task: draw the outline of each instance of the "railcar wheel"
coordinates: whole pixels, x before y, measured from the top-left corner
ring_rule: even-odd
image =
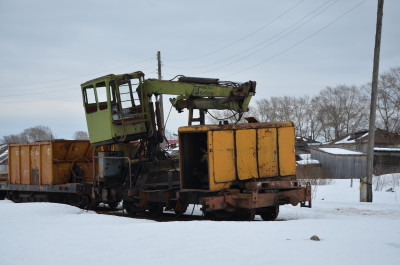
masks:
[[[118,207],[119,203],[118,201],[108,201],[107,204],[110,210],[114,211]]]
[[[4,191],[0,191],[0,200],[4,200],[6,196],[6,192]]]
[[[22,201],[21,200],[18,192],[14,191],[12,191],[8,193],[7,198],[8,199],[14,202],[14,203],[18,203]]]
[[[203,216],[204,214],[205,219],[209,220],[220,221],[228,221],[235,220],[235,216],[233,212],[229,212],[221,210],[217,210],[219,211],[210,211],[212,212],[207,211],[203,211]]]
[[[276,219],[279,213],[279,204],[278,206],[274,206],[266,207],[262,209],[261,209],[259,213],[261,217],[264,221],[272,221]]]
[[[148,211],[149,211],[151,217],[156,217],[163,213],[163,208],[164,208],[163,204],[159,203],[149,203],[148,207]]]
[[[76,205],[80,208],[89,210],[90,209],[94,209],[93,205],[92,200],[89,195],[80,195],[78,198],[78,205]]]
[[[174,209],[175,214],[180,215],[184,214],[187,211],[188,205],[189,204],[179,203],[179,201]]]
[[[237,220],[240,221],[253,221],[255,217],[255,211],[253,210],[249,211],[242,211],[237,214]]]
[[[138,206],[138,202],[133,201],[129,201],[125,200],[123,202],[123,207],[124,209],[128,214],[133,216],[140,212],[142,212],[146,209],[140,208]]]

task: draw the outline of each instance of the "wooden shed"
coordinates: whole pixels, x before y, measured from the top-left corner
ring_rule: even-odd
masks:
[[[325,171],[329,174],[331,178],[336,179],[356,179],[366,175],[366,155],[360,152],[350,151],[345,149],[337,148],[315,148],[311,150],[311,158],[319,161]]]

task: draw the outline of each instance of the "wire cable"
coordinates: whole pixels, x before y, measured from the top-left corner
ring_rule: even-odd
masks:
[[[285,37],[303,26],[307,23],[312,20],[325,11],[335,4],[336,4],[338,0],[333,0],[328,0],[321,5],[314,9],[312,11],[301,18],[283,30],[277,33],[271,37],[252,46],[252,47],[248,48],[241,52],[233,55],[222,60],[217,61],[213,63],[199,66],[187,67],[169,67],[175,69],[194,69],[203,68],[215,65],[232,59],[243,54],[245,54],[258,47],[261,46],[263,47],[256,50],[256,51],[244,56],[239,59],[235,61],[218,67],[211,70],[200,73],[201,74],[207,73],[216,70],[223,68],[232,64],[240,61],[262,50]],[[279,36],[302,21],[316,12],[322,8],[322,9],[321,11],[304,22],[299,26],[280,37]],[[268,44],[266,46],[262,46],[262,45],[268,41],[273,41]],[[326,7],[322,7],[328,4],[333,1],[335,1]],[[276,38],[277,38],[274,42],[273,40]]]
[[[262,30],[276,21],[294,9],[301,4],[305,0],[301,0],[296,4],[291,7],[270,21],[265,24],[261,27],[254,31],[235,41],[213,51],[206,53],[202,55],[183,59],[162,59],[165,61],[186,61],[193,60],[205,57],[216,53],[227,48],[232,46],[241,41],[248,38]]]
[[[96,72],[90,73],[83,75],[72,76],[70,77],[54,80],[47,81],[41,82],[26,83],[20,84],[12,84],[0,85],[0,87],[7,87],[24,86],[42,84],[52,83],[56,82],[68,80],[79,78],[91,75],[93,75],[106,72],[113,70],[122,68],[136,64],[152,60],[155,58],[148,58],[140,61],[122,66],[112,68]]]
[[[35,100],[31,99],[24,100],[12,101],[0,101],[1,104],[9,104],[26,103],[33,103],[49,101],[58,100],[62,100],[74,98],[78,99],[78,97],[80,102],[81,100],[80,94],[75,96],[65,97],[47,98],[43,98]]]
[[[264,63],[287,52],[299,45],[305,41],[313,37],[333,24],[352,11],[360,6],[365,2],[368,0],[363,0],[341,15],[337,17],[327,24],[315,32],[311,34],[299,41],[280,52],[269,57],[259,63],[256,64],[239,71],[230,74],[223,77],[227,77],[238,74],[256,67],[263,64]]]
[[[80,86],[76,84],[78,83],[65,83],[67,84],[54,85],[42,87],[37,87],[21,89],[6,90],[7,91],[1,90],[0,91],[0,96],[17,96],[17,95],[12,94],[13,95],[5,95],[1,93],[10,92],[14,92],[29,91],[36,91],[51,88],[63,87],[68,86],[78,87]],[[19,96],[23,96],[28,95],[23,92],[21,93],[23,94],[18,94],[18,95]],[[146,69],[154,67],[152,66],[150,67],[141,68],[141,70]],[[49,91],[49,93],[52,92],[57,92],[61,90],[52,90],[54,91]],[[36,92],[35,95],[37,94]],[[83,80],[82,82],[84,82]],[[79,83],[81,83],[80,81]]]

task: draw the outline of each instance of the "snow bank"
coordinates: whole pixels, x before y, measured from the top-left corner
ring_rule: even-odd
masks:
[[[38,264],[42,265],[87,264],[105,265],[114,264],[227,264],[319,264],[329,265],[346,264],[383,264],[387,265],[400,263],[400,203],[397,192],[374,192],[374,203],[359,203],[358,181],[354,181],[354,186],[350,188],[350,180],[335,180],[333,185],[318,186],[312,190],[316,193],[312,209],[289,206],[282,206],[277,222],[256,221],[252,222],[216,222],[212,221],[160,222],[122,217],[99,215],[91,211],[84,211],[72,206],[46,203],[34,203],[16,204],[9,201],[0,201],[0,250],[1,264],[14,265]],[[313,235],[319,236],[320,242],[308,240]],[[200,207],[195,207],[194,214],[200,214]],[[188,212],[193,211],[190,206]]]

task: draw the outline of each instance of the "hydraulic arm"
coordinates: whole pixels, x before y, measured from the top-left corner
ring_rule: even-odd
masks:
[[[178,80],[167,81],[154,79],[145,80],[143,72],[134,72],[129,74],[117,75],[107,75],[87,82],[81,85],[88,128],[91,144],[100,145],[143,139],[157,138],[162,141],[163,128],[160,117],[159,95],[163,94],[177,96],[170,99],[172,105],[179,113],[184,109],[189,109],[189,126],[194,120],[204,125],[204,113],[209,109],[222,110],[232,110],[240,113],[248,111],[248,106],[251,98],[255,93],[256,82],[250,81],[243,83],[228,82],[217,79],[179,76]],[[193,118],[193,113],[195,109],[199,110],[199,118]],[[153,102],[153,97],[155,101],[155,108]]]

